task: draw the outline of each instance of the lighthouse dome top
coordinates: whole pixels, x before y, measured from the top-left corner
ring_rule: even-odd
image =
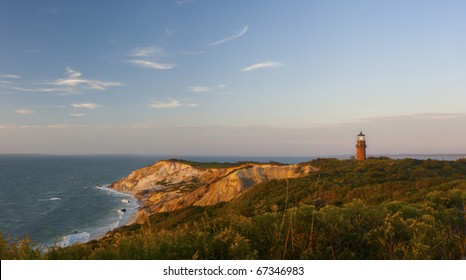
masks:
[[[362,130],[359,135],[357,137],[358,141],[365,141],[365,136],[362,132]]]

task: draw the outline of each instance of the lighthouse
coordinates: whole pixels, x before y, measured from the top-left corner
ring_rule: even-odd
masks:
[[[365,136],[361,131],[359,135],[357,135],[356,152],[356,159],[360,161],[365,160],[366,160],[366,150],[367,144],[366,146]]]

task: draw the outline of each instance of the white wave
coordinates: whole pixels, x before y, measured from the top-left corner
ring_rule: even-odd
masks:
[[[105,191],[107,194],[119,197],[132,197],[131,195],[124,193],[120,192],[109,187],[110,185],[99,186],[99,185],[95,187],[100,190]]]
[[[120,209],[122,210],[117,210],[118,214],[118,220],[122,220],[125,215],[125,214],[127,211],[127,209]]]
[[[95,228],[90,231],[91,233],[91,239],[93,239],[98,238],[103,236],[108,232],[120,226],[120,221],[118,220],[115,221],[110,222],[112,223],[96,228]]]
[[[118,227],[119,227],[120,223],[120,221],[117,221],[113,223],[114,224],[109,225],[109,230],[106,231],[112,230]]]
[[[125,224],[139,207],[139,201],[132,195],[120,192],[110,188],[110,185],[104,185],[102,186],[98,185],[94,188],[105,192],[109,195],[120,198],[122,204],[113,210],[115,214],[112,215],[113,217],[104,221],[101,221],[100,226],[81,229],[83,232],[68,235],[61,237],[58,242],[54,242],[54,245],[64,247],[77,243],[83,243],[93,239],[101,238],[108,232]]]
[[[62,199],[58,197],[51,197],[53,198],[42,199],[38,199],[38,201],[58,201]]]
[[[64,236],[59,239],[60,240],[54,244],[60,247],[64,247],[72,245],[78,243],[84,243],[88,241],[89,241],[90,235],[88,232],[83,232],[79,233],[76,233]]]
[[[137,202],[134,204],[131,203],[131,204],[122,209],[117,209],[119,226],[125,224],[130,217],[136,212],[139,207],[137,203]]]
[[[127,208],[123,208],[127,211],[121,211],[124,209],[115,209],[116,214],[117,212],[117,217],[112,218],[103,223],[103,226],[84,229],[84,232],[76,233],[64,236],[58,239],[58,241],[53,243],[56,246],[64,247],[79,243],[84,243],[94,239],[100,238],[110,231],[121,226],[125,224],[138,208],[137,200],[135,199],[133,200],[137,202],[133,206],[132,202]]]

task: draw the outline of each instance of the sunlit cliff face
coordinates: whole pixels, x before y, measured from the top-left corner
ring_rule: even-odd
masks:
[[[192,205],[202,206],[211,205],[221,202],[228,201],[238,196],[248,188],[260,183],[275,179],[281,179],[302,177],[318,169],[309,165],[284,165],[262,164],[248,164],[227,168],[197,168],[185,163],[173,161],[161,161],[151,166],[134,171],[127,177],[113,184],[112,187],[117,189],[136,193],[146,204],[146,209],[150,212],[166,212]]]

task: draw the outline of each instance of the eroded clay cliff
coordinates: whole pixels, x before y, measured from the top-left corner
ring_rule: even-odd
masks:
[[[165,160],[158,162],[151,166],[134,171],[127,177],[111,185],[118,190],[135,193],[145,204],[144,210],[151,213],[171,211],[191,205],[206,206],[233,199],[252,186],[269,180],[302,177],[317,169],[311,165],[283,165],[250,163],[227,168],[197,168],[183,162],[171,160]]]

